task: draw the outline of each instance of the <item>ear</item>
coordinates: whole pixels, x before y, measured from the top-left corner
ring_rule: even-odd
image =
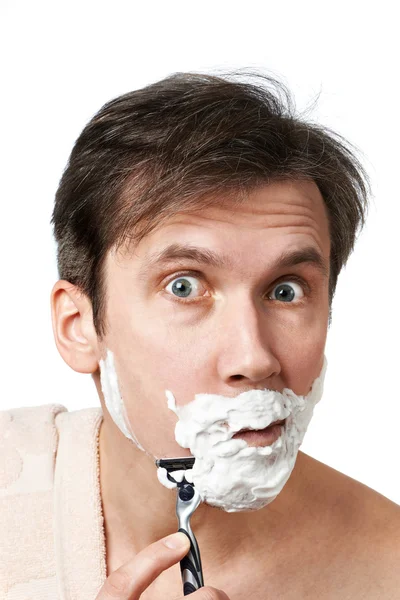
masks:
[[[60,280],[54,285],[51,295],[51,303],[53,331],[58,351],[66,363],[74,370],[81,373],[93,373],[98,369],[99,351],[99,344],[93,321],[92,305],[88,297],[74,285],[65,280]]]

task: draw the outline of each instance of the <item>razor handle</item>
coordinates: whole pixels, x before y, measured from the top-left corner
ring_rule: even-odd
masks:
[[[190,517],[200,503],[200,496],[196,489],[191,485],[186,482],[178,488],[177,501],[177,515],[179,523],[179,532],[183,533],[189,538],[190,544],[190,548],[188,554],[180,561],[180,565],[183,587],[184,596],[191,594],[204,585],[201,561],[200,552],[197,542],[190,525]]]

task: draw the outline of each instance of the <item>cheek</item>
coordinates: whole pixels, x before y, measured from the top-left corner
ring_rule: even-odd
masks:
[[[281,366],[281,378],[285,382],[285,386],[289,388],[297,395],[306,395],[308,394],[315,379],[320,375],[323,365],[324,354],[326,342],[327,327],[322,326],[322,324],[310,329],[303,331],[301,336],[291,340],[289,353],[283,343],[278,352]]]
[[[176,443],[174,433],[177,417],[167,406],[166,389],[171,390],[179,403],[189,402],[203,387],[204,364],[209,359],[206,352],[201,353],[201,347],[195,345],[195,340],[198,336],[194,328],[189,331],[183,329],[169,328],[159,319],[141,319],[127,327],[126,322],[114,322],[110,330],[112,334],[107,337],[106,343],[114,354],[120,389],[132,429],[142,446],[156,457],[179,456],[190,455],[190,452],[184,450]],[[140,323],[145,323],[146,327],[141,327]]]

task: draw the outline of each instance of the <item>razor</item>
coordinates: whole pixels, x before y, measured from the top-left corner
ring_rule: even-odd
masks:
[[[195,458],[191,457],[185,458],[161,459],[156,461],[157,467],[166,468],[168,480],[177,484],[177,490],[176,513],[178,521],[178,531],[183,533],[189,538],[190,544],[190,549],[187,555],[180,561],[180,565],[183,587],[184,596],[191,594],[204,585],[200,553],[198,545],[190,524],[190,518],[201,502],[200,494],[193,484],[188,482],[184,476],[182,482],[177,482],[170,474],[175,471],[191,469],[194,464]]]

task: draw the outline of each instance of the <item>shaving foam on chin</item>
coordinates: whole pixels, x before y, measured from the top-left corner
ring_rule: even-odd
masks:
[[[115,367],[113,352],[107,350],[106,360],[99,360],[100,372],[101,386],[106,406],[114,422],[125,436],[129,439],[134,442],[139,449],[146,452],[137,439],[133,432],[128,419],[125,406],[119,388],[118,379]]]
[[[299,396],[286,387],[281,393],[273,390],[252,390],[244,392],[233,398],[212,394],[197,394],[192,402],[182,406],[177,406],[172,392],[166,391],[168,406],[179,418],[175,428],[175,438],[180,447],[189,448],[196,460],[193,467],[188,473],[204,502],[229,512],[260,509],[274,500],[286,484],[294,467],[299,449],[312,416],[315,405],[322,397],[327,361],[325,356],[321,375],[315,380],[309,393],[305,396]],[[275,421],[286,419],[281,435],[271,446],[250,447],[245,440],[232,439],[234,434],[243,429],[263,429]],[[170,488],[177,487],[166,478],[166,473],[158,472],[158,476],[161,483]]]

